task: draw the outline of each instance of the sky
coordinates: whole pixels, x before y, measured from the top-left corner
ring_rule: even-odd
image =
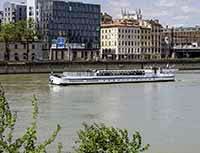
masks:
[[[174,26],[193,26],[200,25],[200,1],[198,0],[69,0],[72,1],[76,1],[88,3],[101,4],[101,8],[102,12],[106,12],[115,18],[120,18],[121,14],[121,9],[125,9],[129,11],[130,13],[134,13],[136,9],[142,8],[142,11],[144,19],[159,19],[161,24],[165,26],[165,25]],[[15,1],[19,2],[22,0],[0,0],[0,5],[2,9],[2,6],[5,1]]]

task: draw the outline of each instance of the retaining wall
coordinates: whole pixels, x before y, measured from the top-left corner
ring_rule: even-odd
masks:
[[[75,71],[85,71],[89,69],[116,69],[114,70],[121,69],[139,69],[151,66],[161,67],[165,67],[167,64],[170,65],[175,65],[175,67],[181,70],[195,70],[199,69],[200,71],[200,62],[184,61],[178,61],[180,62],[174,61],[149,61],[141,62],[50,62],[30,63],[0,63],[0,74],[7,74],[28,73],[47,73],[54,72]]]

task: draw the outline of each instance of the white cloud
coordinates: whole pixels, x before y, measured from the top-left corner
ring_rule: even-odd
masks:
[[[182,6],[181,9],[184,13],[190,13],[191,12],[191,8],[188,6]]]
[[[180,16],[176,16],[171,19],[176,20],[180,20],[185,21],[190,18],[188,17],[190,16],[181,15]]]
[[[147,17],[153,18],[154,17],[158,18],[164,16],[166,17],[171,15],[170,14],[170,13],[165,10],[152,10],[154,11],[148,10],[144,10],[144,16]]]
[[[147,14],[151,14],[158,17],[161,21],[161,23],[166,23],[170,25],[182,25],[184,24],[185,26],[190,25],[190,26],[194,25],[199,24],[200,16],[199,17],[200,11],[199,7],[200,5],[199,0],[154,0],[154,9],[153,7],[151,11],[149,8],[149,13]],[[198,21],[197,19],[198,18]]]
[[[155,5],[162,7],[172,7],[176,5],[176,1],[175,0],[173,1],[165,0],[161,0]]]

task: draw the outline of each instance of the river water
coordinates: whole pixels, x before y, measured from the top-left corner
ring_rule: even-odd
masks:
[[[76,132],[80,129],[83,122],[90,123],[105,123],[106,125],[121,128],[126,128],[131,134],[135,131],[139,131],[143,137],[144,143],[149,143],[151,146],[148,153],[196,153],[200,151],[199,147],[200,129],[200,71],[192,71],[190,72],[179,72],[176,77],[176,81],[167,83],[146,83],[136,84],[102,85],[80,86],[72,86],[64,87],[48,85],[48,74],[4,75],[0,75],[0,82],[4,87],[6,92],[6,96],[10,103],[12,110],[17,112],[18,118],[15,134],[16,137],[21,136],[25,130],[31,123],[31,100],[33,95],[37,95],[40,114],[38,119],[39,137],[40,142],[46,139],[56,127],[58,123],[62,126],[62,130],[57,138],[56,142],[63,142],[65,151],[71,151],[77,136]],[[55,145],[49,146],[49,152],[56,152]]]

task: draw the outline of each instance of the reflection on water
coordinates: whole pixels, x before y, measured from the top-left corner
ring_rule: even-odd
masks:
[[[40,141],[44,140],[49,135],[51,131],[55,129],[57,123],[62,124],[62,130],[58,138],[59,141],[63,141],[65,145],[65,150],[70,150],[76,137],[76,132],[81,126],[82,122],[86,122],[90,123],[95,122],[101,123],[101,122],[121,128],[126,128],[131,132],[140,131],[144,138],[146,143],[151,143],[151,148],[150,152],[163,153],[188,153],[189,150],[193,150],[193,152],[198,152],[198,147],[199,143],[198,139],[200,135],[199,131],[200,127],[199,109],[200,105],[198,101],[200,97],[199,91],[200,85],[199,73],[182,73],[177,75],[177,82],[161,83],[152,83],[109,85],[74,86],[63,87],[48,85],[47,74],[15,75],[4,75],[0,76],[0,81],[3,85],[6,91],[6,94],[11,104],[12,109],[18,112],[19,121],[17,125],[18,137],[27,126],[27,123],[31,123],[31,97],[35,94],[39,98],[40,117],[38,123],[40,129],[39,132],[47,134],[45,136],[41,135]],[[55,152],[53,145],[49,149],[51,152]]]

